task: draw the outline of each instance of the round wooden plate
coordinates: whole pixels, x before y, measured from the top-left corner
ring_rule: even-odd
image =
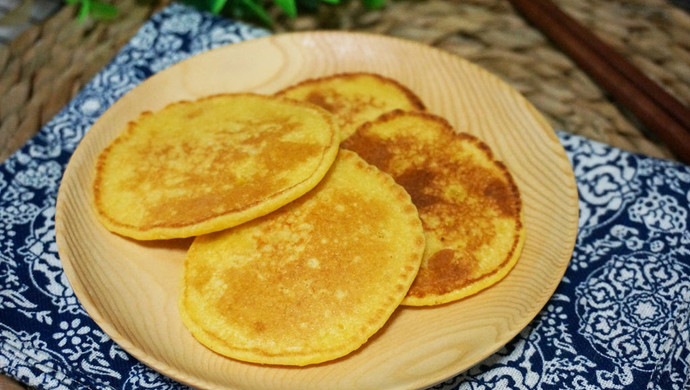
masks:
[[[458,374],[492,354],[509,341],[535,317],[559,284],[572,254],[578,223],[578,202],[574,176],[564,151],[547,122],[521,95],[493,75],[447,52],[399,39],[357,33],[319,32],[282,34],[234,44],[193,57],[151,77],[114,104],[94,125],[76,150],[66,170],[58,196],[56,215],[57,242],[64,270],[81,303],[100,327],[127,351],[151,367],[182,382],[201,388],[234,389],[382,389],[426,387]],[[431,308],[400,308],[383,328],[359,350],[336,361],[300,368],[248,364],[217,355],[199,344],[184,327],[177,312],[178,290],[184,256],[190,240],[139,242],[111,234],[99,224],[89,203],[95,158],[126,124],[145,110],[157,110],[172,102],[225,92],[248,91],[270,94],[301,80],[346,71],[370,71],[397,79],[418,94],[430,111],[446,118],[459,130],[473,133],[489,144],[514,175],[523,196],[527,237],[519,263],[504,280],[475,296],[453,303]]]

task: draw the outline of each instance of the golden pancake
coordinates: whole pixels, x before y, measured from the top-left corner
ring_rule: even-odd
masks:
[[[306,101],[320,106],[335,114],[339,123],[342,140],[350,136],[360,125],[394,109],[413,110],[424,110],[424,106],[420,99],[410,90],[395,80],[371,73],[344,73],[321,78],[307,80],[279,92],[278,95],[302,101]]]
[[[315,189],[286,206],[266,216],[225,231],[197,237],[190,248],[185,263],[179,307],[184,324],[201,343],[217,353],[240,360],[266,364],[302,366],[336,359],[358,348],[383,326],[405,296],[419,268],[424,249],[424,238],[421,222],[408,194],[388,176],[349,151],[341,151],[332,169]]]
[[[517,186],[505,166],[494,159],[489,147],[472,135],[455,132],[445,120],[430,114],[397,111],[385,115],[375,121],[364,125],[340,146],[356,152],[370,163],[389,173],[409,192],[422,220],[425,232],[426,248],[421,268],[403,304],[416,306],[440,304],[466,297],[494,284],[505,276],[517,261],[524,241],[525,231],[523,224],[521,201]]]
[[[142,240],[188,237],[224,229],[266,214],[299,197],[314,187],[324,176],[335,159],[338,149],[337,125],[332,115],[320,107],[277,97],[251,94],[228,94],[174,103],[155,113],[146,112],[128,126],[98,157],[93,188],[94,204],[99,218],[108,229],[119,234]]]

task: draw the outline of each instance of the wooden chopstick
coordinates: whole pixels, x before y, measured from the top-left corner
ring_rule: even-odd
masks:
[[[690,163],[690,110],[645,75],[612,48],[595,35],[565,13],[549,0],[508,0],[527,19],[558,45],[586,72],[594,79],[615,99],[626,108],[644,125],[664,142],[679,160]]]

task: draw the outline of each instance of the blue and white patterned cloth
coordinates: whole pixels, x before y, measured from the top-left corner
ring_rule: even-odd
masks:
[[[576,136],[558,133],[575,171],[580,197],[580,221],[576,247],[568,270],[554,295],[535,320],[504,348],[472,369],[432,388],[450,389],[690,389],[690,167],[629,153]],[[180,5],[172,5],[152,17],[112,61],[41,132],[0,167],[0,371],[39,389],[182,389],[186,387],[150,369],[121,349],[91,320],[77,300],[64,275],[55,244],[54,216],[57,192],[67,161],[86,131],[111,104],[150,75],[178,61],[214,47],[266,35],[267,31],[201,13]]]

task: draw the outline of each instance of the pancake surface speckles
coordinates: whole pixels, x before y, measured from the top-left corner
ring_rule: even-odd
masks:
[[[426,240],[426,248],[421,268],[403,304],[416,306],[446,303],[471,295],[498,282],[511,270],[519,257],[524,241],[525,230],[523,225],[521,201],[517,186],[505,166],[494,159],[488,146],[469,134],[455,132],[445,120],[430,114],[397,111],[385,115],[373,122],[364,125],[353,135],[342,143],[342,147],[356,152],[370,163],[390,174],[409,192],[423,222]]]
[[[421,222],[408,194],[387,175],[365,162],[354,153],[342,150],[331,170],[316,188],[297,200],[266,216],[225,231],[196,237],[186,257],[179,307],[184,324],[200,342],[217,353],[237,359],[256,363],[301,366],[336,359],[358,348],[382,327],[403,299],[417,273],[424,250],[424,238]]]
[[[320,106],[335,114],[340,127],[340,140],[347,139],[360,125],[394,109],[411,110],[424,110],[424,106],[420,99],[410,90],[395,80],[377,74],[367,73],[344,73],[320,78],[307,80],[280,91],[278,95],[301,101],[306,101]]]
[[[304,194],[315,186],[324,176],[337,155],[338,147],[337,125],[332,114],[319,107],[276,97],[251,94],[225,94],[171,104],[156,113],[146,112],[134,121],[99,155],[93,188],[94,204],[100,220],[110,230],[129,237],[146,240],[188,237],[224,229],[266,214]]]

